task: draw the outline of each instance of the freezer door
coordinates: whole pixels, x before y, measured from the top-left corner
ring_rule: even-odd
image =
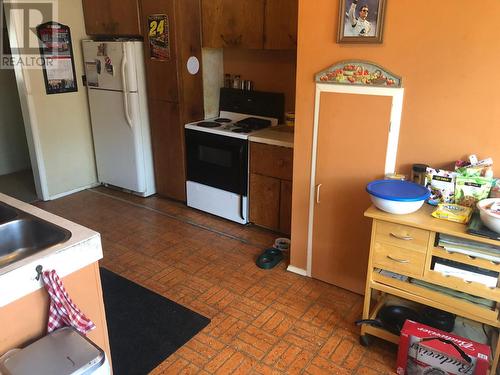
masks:
[[[88,90],[99,89],[121,91],[125,88],[129,92],[137,92],[137,84],[136,53],[142,53],[142,43],[138,42],[99,42],[84,40],[82,43],[85,68],[87,79]]]
[[[98,174],[98,178],[100,182],[113,185],[140,193],[144,193],[146,189],[144,146],[142,141],[138,94],[132,93],[127,95],[129,120],[127,120],[122,92],[99,90],[89,90],[89,100],[94,144]]]

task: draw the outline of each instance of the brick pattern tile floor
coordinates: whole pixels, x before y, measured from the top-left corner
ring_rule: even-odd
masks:
[[[36,203],[39,207],[101,232],[104,256],[101,265],[211,319],[211,323],[197,335],[153,370],[152,374],[391,374],[395,366],[396,346],[377,339],[368,349],[358,343],[359,328],[352,323],[361,316],[363,297],[331,285],[286,271],[287,257],[272,270],[262,270],[255,266],[254,261],[263,248],[271,246],[278,234],[252,226],[243,226],[188,208],[183,204],[155,197],[145,199],[100,187],[75,194],[53,201]]]

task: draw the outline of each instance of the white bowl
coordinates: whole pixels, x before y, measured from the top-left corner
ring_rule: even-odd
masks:
[[[376,207],[384,211],[394,214],[408,214],[416,211],[422,206],[425,201],[425,199],[417,201],[397,201],[380,198],[370,194],[371,200]]]
[[[500,233],[500,215],[492,213],[485,209],[485,207],[489,207],[492,203],[496,203],[500,202],[500,198],[488,198],[490,199],[485,199],[478,202],[477,205],[480,213],[480,217],[483,224],[491,230],[497,233]]]

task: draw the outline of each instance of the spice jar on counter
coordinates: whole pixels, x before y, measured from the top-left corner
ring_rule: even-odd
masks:
[[[225,74],[224,77],[224,87],[227,88],[232,88],[232,79],[230,74]]]
[[[239,75],[235,75],[233,79],[233,86],[231,86],[235,89],[241,89],[241,76]]]
[[[411,181],[412,181],[423,186],[425,186],[426,182],[426,171],[428,167],[428,165],[424,164],[413,164],[411,174]]]

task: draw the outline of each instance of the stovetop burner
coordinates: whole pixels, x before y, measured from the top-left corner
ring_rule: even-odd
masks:
[[[213,121],[202,121],[195,124],[198,126],[208,128],[213,128],[221,126],[220,123]]]
[[[218,118],[214,120],[212,120],[218,123],[227,123],[232,121],[231,119],[227,118]]]
[[[258,115],[253,115],[234,112],[225,112],[223,111],[218,114],[218,117],[208,118],[195,122],[190,123],[185,125],[186,128],[204,132],[211,133],[234,138],[247,139],[254,133],[262,129],[272,126],[277,125],[277,119],[273,118],[261,117]]]
[[[252,130],[257,130],[265,128],[271,126],[271,121],[266,119],[259,118],[253,117],[248,117],[241,120],[237,121],[235,125],[242,128]]]
[[[231,132],[240,133],[248,133],[252,132],[252,129],[246,128],[236,128],[231,130],[233,131]]]

